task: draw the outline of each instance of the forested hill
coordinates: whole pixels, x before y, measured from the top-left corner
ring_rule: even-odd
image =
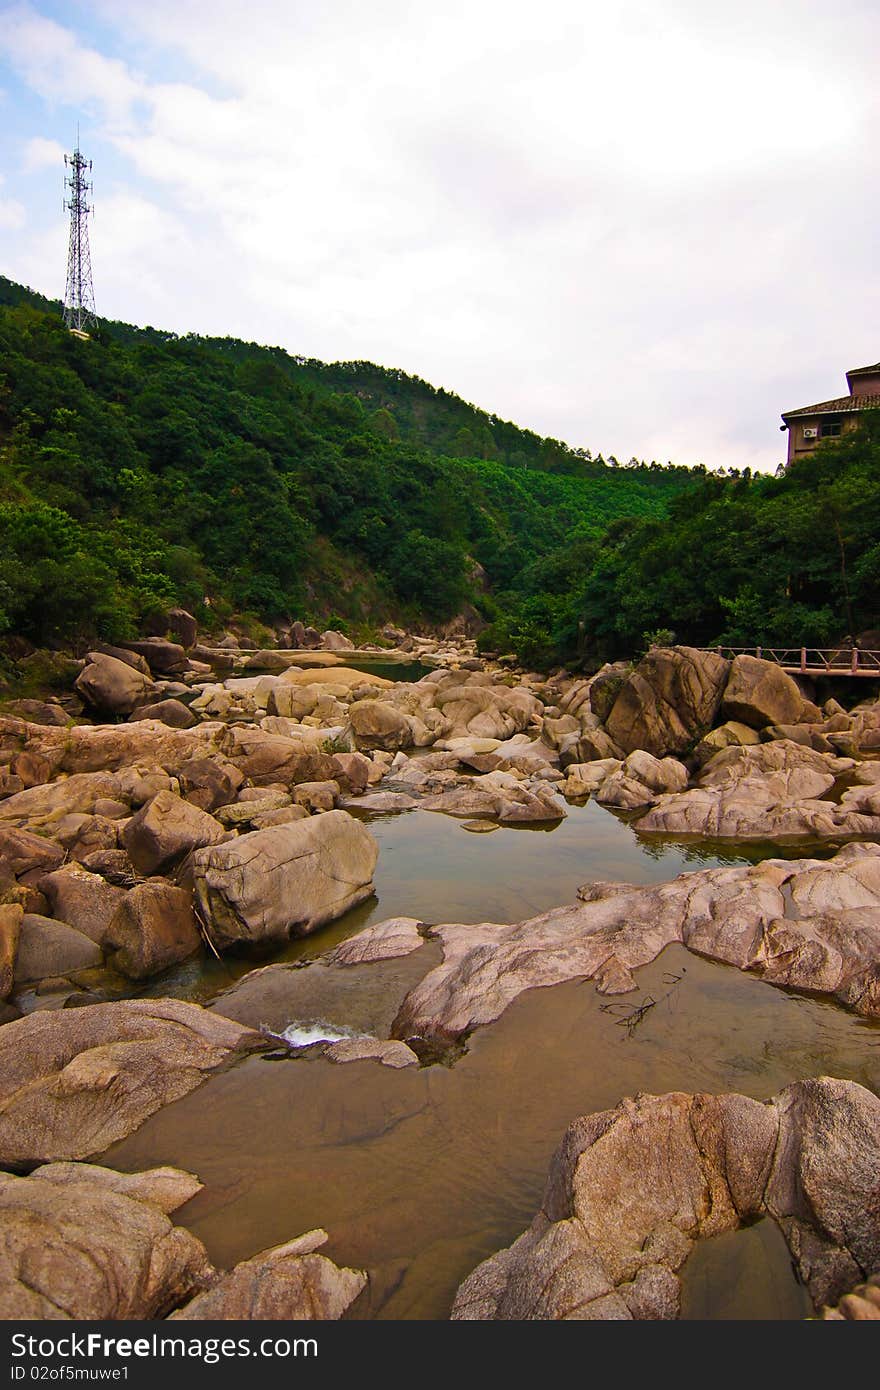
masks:
[[[39,642],[129,634],[153,611],[177,601],[216,623],[244,610],[265,620],[290,616],[366,624],[394,617],[412,621],[443,621],[472,599],[489,620],[503,617],[534,561],[584,539],[597,539],[616,519],[660,517],[693,476],[685,469],[610,465],[499,420],[416,378],[363,363],[329,365],[234,340],[208,340],[103,321],[88,343],[65,332],[57,303],[0,278],[0,627]]]
[[[616,458],[593,457],[590,449],[578,448],[509,423],[464,401],[454,393],[397,369],[381,367],[365,361],[327,363],[291,354],[279,347],[268,347],[231,338],[213,338],[190,334],[182,341],[210,349],[243,368],[238,377],[261,393],[281,379],[314,389],[317,393],[352,395],[358,400],[372,431],[383,438],[413,442],[450,457],[482,458],[577,477],[598,476],[621,465]],[[101,341],[131,347],[148,343],[158,345],[181,341],[174,333],[103,320],[97,336]],[[62,305],[0,276],[0,306],[15,307],[21,303],[59,317]],[[648,466],[653,473],[664,472],[663,485],[689,470],[671,467],[661,470],[656,461]],[[630,460],[626,467],[644,467],[635,460]]]
[[[126,636],[173,602],[189,607],[208,630],[241,613],[265,622],[296,616],[360,634],[390,619],[412,624],[441,623],[471,602],[489,625],[482,640],[535,664],[638,654],[648,635],[665,629],[687,643],[822,645],[880,624],[880,411],[869,412],[861,429],[825,445],[778,477],[606,463],[498,420],[415,378],[364,363],[326,365],[234,340],[207,340],[104,322],[87,343],[66,333],[56,304],[0,278],[0,631],[44,644]]]

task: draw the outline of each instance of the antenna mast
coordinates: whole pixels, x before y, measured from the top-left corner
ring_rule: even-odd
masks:
[[[70,192],[64,202],[64,208],[70,211],[70,230],[66,289],[64,303],[64,322],[70,330],[83,335],[96,321],[88,232],[88,217],[93,208],[88,199],[94,185],[87,177],[92,168],[92,161],[84,159],[79,148],[79,134],[77,130],[77,144],[73,155],[65,155],[65,167],[71,171],[65,177],[65,190]]]

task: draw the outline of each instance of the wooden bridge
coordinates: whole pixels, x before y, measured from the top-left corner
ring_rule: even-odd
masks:
[[[768,647],[738,648],[718,646],[710,649],[729,659],[739,655],[749,655],[778,664],[786,672],[793,675],[848,677],[880,679],[880,650],[866,650],[848,646],[831,649],[799,648],[774,648]]]

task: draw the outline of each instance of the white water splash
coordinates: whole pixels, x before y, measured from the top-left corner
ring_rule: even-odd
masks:
[[[287,1025],[279,1035],[290,1047],[304,1047],[319,1043],[330,1043],[361,1036],[352,1030],[319,1020],[306,1022],[302,1021],[295,1021]]]

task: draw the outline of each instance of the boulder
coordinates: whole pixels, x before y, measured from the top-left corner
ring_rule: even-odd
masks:
[[[414,732],[412,719],[389,702],[377,700],[361,700],[349,707],[349,717],[351,728],[360,749],[377,749],[394,751],[414,745]]]
[[[61,921],[32,913],[23,915],[15,972],[15,988],[20,989],[33,982],[52,977],[65,977],[71,973],[100,965],[103,960],[102,950],[89,936]]]
[[[880,1274],[875,1274],[842,1297],[835,1307],[824,1307],[822,1314],[823,1320],[880,1320]]]
[[[369,783],[372,764],[368,758],[361,753],[356,752],[334,753],[334,759],[338,772],[338,779],[345,786],[347,790],[356,795],[364,791]]]
[[[176,699],[170,698],[143,707],[134,711],[130,718],[133,723],[146,719],[158,720],[172,728],[187,729],[195,727],[200,722],[187,705]]]
[[[68,864],[40,878],[40,888],[48,900],[53,916],[82,933],[101,946],[105,941],[109,924],[117,908],[125,896],[125,890],[109,883],[100,875],[89,872],[77,864]]]
[[[226,844],[196,851],[192,860],[196,898],[201,918],[209,923],[212,942],[218,950],[232,946],[281,944],[291,936],[305,935],[339,916],[374,893],[372,878],[378,856],[378,845],[364,826],[343,810],[242,835]]]
[[[126,894],[110,922],[105,937],[105,947],[115,950],[109,962],[117,970],[132,979],[148,978],[195,954],[201,948],[201,937],[193,910],[191,893],[182,888],[158,881],[141,883]]]
[[[147,702],[154,691],[153,681],[126,663],[111,656],[91,651],[87,659],[87,663],[74,683],[77,692],[88,707],[99,714],[128,715],[139,705]]]
[[[324,812],[332,810],[338,801],[340,793],[339,783],[333,780],[323,782],[301,783],[294,788],[293,795],[295,804],[305,807],[311,812]]]
[[[237,827],[250,825],[254,819],[269,812],[290,807],[292,803],[290,795],[285,791],[277,791],[269,789],[252,788],[257,795],[245,798],[243,792],[238,802],[218,808],[216,814],[219,821],[225,826]]]
[[[575,798],[584,797],[595,793],[612,774],[618,772],[622,765],[618,759],[604,759],[583,763],[569,764],[566,771],[566,779],[560,788],[565,796]]]
[[[712,730],[700,741],[694,752],[694,758],[699,765],[705,763],[718,752],[725,748],[733,746],[747,746],[760,742],[760,736],[753,728],[737,721],[731,720]]]
[[[95,805],[112,804],[116,813],[112,818],[98,814],[71,814],[61,818],[52,828],[53,837],[67,852],[70,859],[79,862],[97,852],[112,850],[118,848],[118,829],[117,822],[120,814],[124,816],[129,808],[121,805],[121,811],[115,809],[120,805],[109,798],[102,798]]]
[[[104,643],[97,643],[94,649],[95,652],[121,661],[146,677],[150,677],[150,667],[144,658],[138,654],[119,647]]]
[[[588,683],[588,704],[591,711],[602,721],[607,720],[625,680],[631,670],[630,664],[625,662],[616,662],[604,666]]]
[[[680,1309],[679,1272],[697,1240],[712,1237],[769,1215],[782,1231],[799,1274],[817,1308],[843,1294],[880,1260],[880,1210],[877,1203],[877,1173],[880,1162],[880,1099],[854,1082],[820,1078],[793,1083],[766,1104],[740,1095],[642,1095],[623,1101],[613,1110],[583,1117],[571,1124],[551,1163],[541,1209],[527,1232],[511,1246],[484,1262],[458,1289],[452,1319],[605,1319],[676,1318]]]
[[[58,702],[24,698],[17,700],[6,701],[3,705],[3,712],[38,725],[65,727],[71,723],[71,717]]]
[[[4,1234],[0,1255],[0,1318],[18,1321],[36,1319],[112,1320],[161,1318],[202,1288],[212,1271],[204,1246],[193,1234],[173,1224],[168,1215],[200,1190],[201,1184],[189,1174],[167,1167],[129,1175],[87,1164],[53,1163],[38,1169],[29,1177],[0,1174],[0,1213]]]
[[[573,763],[587,763],[611,759],[620,762],[624,757],[623,751],[604,728],[599,727],[585,731],[578,738],[565,741],[560,751],[560,763],[564,769]]]
[[[659,759],[644,751],[638,750],[628,755],[620,767],[612,771],[596,793],[596,800],[602,804],[624,809],[637,809],[651,804],[661,795],[683,790],[688,783],[688,773],[683,764],[671,757]]]
[[[168,635],[188,651],[196,645],[198,636],[197,620],[190,612],[178,607],[173,607],[163,614],[158,615],[148,628],[150,635],[161,637]]]
[[[415,918],[397,917],[372,925],[344,941],[330,952],[326,958],[329,963],[340,965],[357,965],[405,956],[424,945],[425,938],[421,930],[422,924]]]
[[[115,773],[81,773],[41,786],[23,790],[0,803],[0,824],[27,827],[35,831],[44,831],[54,838],[57,826],[71,815],[93,815],[98,801],[127,798],[127,790]]]
[[[599,804],[613,807],[620,810],[639,810],[653,805],[657,799],[657,795],[636,778],[628,776],[622,768],[609,775],[594,795]]]
[[[731,664],[716,653],[680,646],[672,648],[652,648],[635,669],[623,681],[606,722],[607,732],[626,754],[641,748],[657,757],[686,752],[708,733],[714,724]],[[590,760],[579,756],[576,761]]]
[[[196,758],[183,762],[178,769],[178,777],[181,793],[187,801],[205,811],[209,812],[232,801],[244,782],[244,774],[232,763],[219,755],[213,758]]]
[[[195,849],[220,843],[226,836],[224,829],[213,817],[171,791],[162,791],[145,804],[140,811],[126,822],[122,832],[122,843],[137,871],[142,874],[149,875],[165,871]]]
[[[233,1271],[218,1278],[211,1288],[199,1294],[185,1307],[172,1315],[172,1320],[335,1320],[340,1318],[366,1286],[367,1278],[365,1271],[339,1267],[325,1257],[315,1253],[329,1238],[324,1230],[315,1230],[239,1263]]]
[[[334,778],[336,764],[332,755],[322,752],[294,739],[270,734],[252,726],[230,726],[223,739],[222,751],[241,773],[255,785],[280,784],[289,786],[304,782],[322,781]]]
[[[15,1165],[84,1158],[100,1153],[138,1128],[149,1115],[194,1089],[211,1072],[236,1058],[266,1047],[262,1035],[196,1005],[172,999],[141,999],[95,1004],[79,1008],[33,1013],[0,1028],[0,1164]]]
[[[321,636],[321,644],[324,649],[332,651],[350,651],[355,649],[355,644],[340,632],[332,630],[327,630]]]
[[[362,1036],[341,1039],[327,1044],[321,1054],[333,1063],[340,1064],[358,1061],[373,1060],[393,1069],[401,1069],[418,1065],[419,1060],[417,1055],[408,1045],[397,1040],[384,1040]]]
[[[805,700],[795,681],[775,663],[747,655],[738,655],[731,661],[729,676],[723,692],[721,712],[726,719],[739,721],[757,730],[769,725],[800,722],[805,709]]]
[[[816,799],[831,791],[837,778],[854,768],[850,760],[829,756],[785,739],[748,747],[730,747],[716,754],[702,769],[695,789],[659,798],[653,808],[635,824],[638,832],[706,836],[710,838],[794,843],[799,840],[818,840],[880,835],[880,818],[844,795],[839,801]]]
[[[251,830],[262,830],[273,826],[284,825],[308,818],[310,812],[303,806],[290,804],[271,809],[260,810],[251,817],[250,824]]]
[[[52,767],[49,760],[34,752],[26,749],[13,758],[10,767],[11,772],[21,780],[22,789],[43,785],[51,779],[52,773]]]
[[[68,774],[124,772],[134,767],[159,768],[174,774],[188,760],[216,756],[223,727],[216,723],[204,723],[191,730],[175,730],[155,719],[144,719],[138,722],[95,726],[84,724],[63,729],[30,724],[22,720],[0,717],[0,751],[14,754],[24,745],[50,762],[54,775]]]
[[[466,819],[492,818],[506,824],[555,821],[566,817],[566,808],[554,795],[549,785],[539,783],[526,787],[512,774],[499,772],[469,779],[464,784],[425,798],[418,803],[423,810],[439,812]]]
[[[344,809],[352,809],[377,814],[386,814],[412,810],[419,805],[418,799],[403,792],[378,791],[362,795],[341,798],[341,804]]]
[[[0,909],[0,1001],[5,1000],[12,991],[16,969],[16,960],[19,949],[21,928],[23,917],[23,907],[19,904],[1,904]]]
[[[684,765],[675,758],[669,757],[658,759],[643,751],[639,750],[628,755],[623,764],[623,768],[627,775],[634,778],[653,791],[660,794],[679,791],[686,787],[688,780],[688,772]]]
[[[150,637],[120,644],[126,650],[141,656],[147,663],[151,674],[164,676],[173,675],[185,670],[187,665],[186,652],[182,646],[161,637]]]
[[[41,875],[60,866],[65,856],[62,848],[51,840],[12,825],[0,824],[0,865],[2,869],[17,878],[35,872]]]

